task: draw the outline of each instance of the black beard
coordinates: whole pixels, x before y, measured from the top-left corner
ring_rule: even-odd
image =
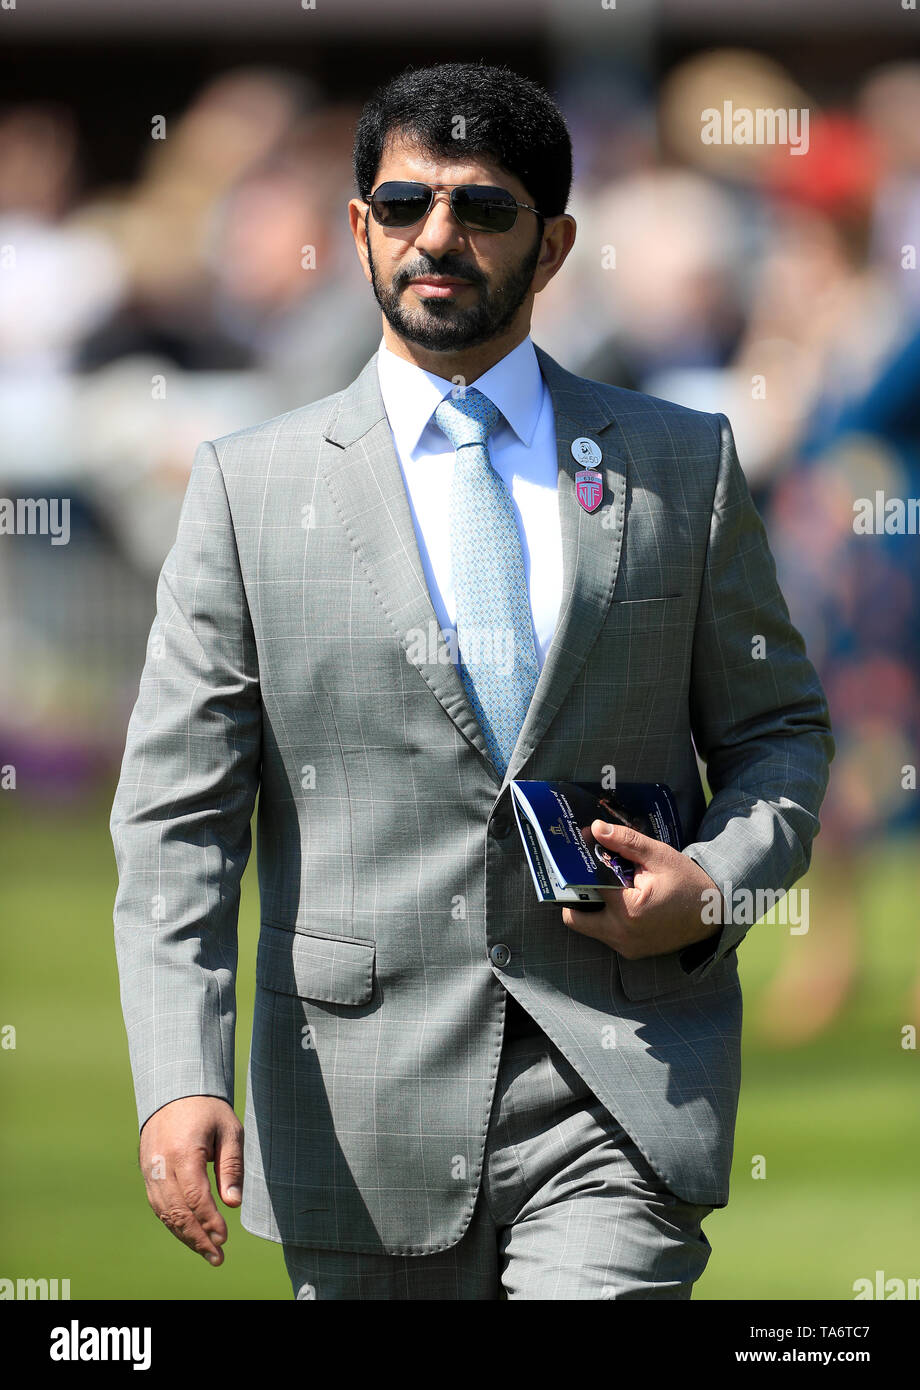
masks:
[[[367,252],[374,296],[391,327],[403,339],[432,351],[453,352],[480,345],[499,335],[508,328],[530,288],[542,245],[542,236],[538,235],[534,246],[520,266],[509,273],[502,283],[490,290],[484,276],[472,267],[452,263],[448,256],[439,261],[424,256],[422,262],[400,270],[389,287],[381,285],[374,263],[368,237]],[[416,310],[405,311],[400,302],[401,293],[410,280],[427,273],[464,277],[478,289],[478,302],[467,308],[460,308],[454,299],[425,299]]]

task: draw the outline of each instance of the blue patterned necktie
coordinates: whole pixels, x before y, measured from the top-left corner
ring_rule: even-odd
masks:
[[[450,540],[460,674],[496,768],[504,775],[522,725],[539,675],[522,548],[512,502],[504,483],[492,466],[486,441],[501,417],[499,409],[480,391],[469,387],[458,398],[446,397],[435,410],[433,418],[457,452],[450,502]]]

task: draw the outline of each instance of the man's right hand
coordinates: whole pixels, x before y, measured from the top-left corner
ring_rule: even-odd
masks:
[[[225,1100],[211,1096],[182,1097],[163,1106],[147,1119],[140,1134],[139,1162],[145,1181],[148,1200],[155,1213],[176,1237],[216,1267],[224,1261],[221,1247],[228,1235],[226,1223],[215,1205],[208,1176],[208,1163],[213,1161],[219,1197],[227,1206],[239,1206],[242,1199],[243,1165],[243,1129],[232,1107]]]

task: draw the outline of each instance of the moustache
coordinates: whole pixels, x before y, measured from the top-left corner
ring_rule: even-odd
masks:
[[[411,280],[430,275],[435,276],[454,277],[466,280],[475,285],[481,285],[485,283],[485,277],[475,269],[461,265],[441,264],[437,265],[429,264],[416,267],[410,267],[397,272],[393,282],[395,289],[403,289]]]

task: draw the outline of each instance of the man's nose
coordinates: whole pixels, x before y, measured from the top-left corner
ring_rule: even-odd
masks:
[[[465,244],[466,230],[455,216],[450,206],[450,196],[447,190],[437,190],[435,194],[433,203],[416,236],[415,247],[426,252],[435,260],[449,251],[462,248]]]

